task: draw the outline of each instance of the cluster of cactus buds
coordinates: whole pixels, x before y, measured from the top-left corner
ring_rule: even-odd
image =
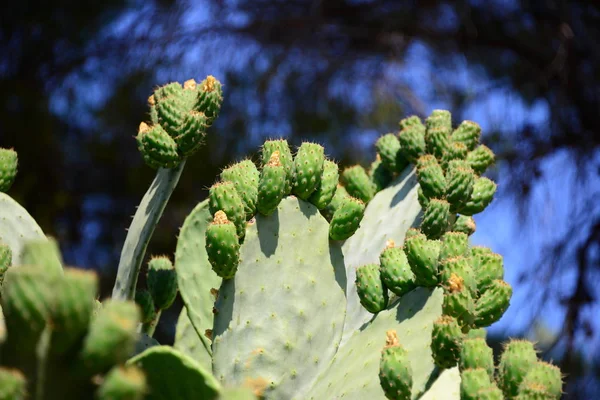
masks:
[[[170,83],[156,89],[149,100],[151,124],[141,123],[136,137],[138,148],[147,164],[153,168],[174,168],[180,164],[182,160],[191,155],[202,145],[206,131],[212,124],[218,115],[223,100],[221,83],[211,75],[198,84],[192,79],[187,81],[182,85],[176,82]]]
[[[206,248],[213,270],[222,278],[229,279],[233,278],[240,262],[240,245],[244,239],[247,225],[257,213],[266,216],[273,215],[280,203],[286,196],[293,195],[314,205],[330,223],[329,237],[333,240],[346,240],[358,229],[364,213],[365,205],[363,201],[350,195],[339,183],[339,166],[333,161],[326,159],[323,147],[319,144],[307,142],[302,143],[294,156],[285,139],[268,140],[263,144],[261,153],[262,167],[260,171],[252,161],[247,159],[229,166],[222,171],[219,181],[209,189],[209,208],[214,219],[206,231]]]

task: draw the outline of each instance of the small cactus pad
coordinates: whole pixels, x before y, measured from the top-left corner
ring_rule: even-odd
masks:
[[[134,366],[119,366],[113,368],[107,375],[98,390],[97,394],[98,400],[142,400],[147,390],[147,385],[146,378],[142,370]]]
[[[339,166],[334,162],[326,159],[324,162],[323,172],[319,184],[308,200],[320,210],[324,209],[332,200],[336,192],[339,179]]]
[[[438,259],[441,246],[441,242],[438,241],[428,240],[424,234],[419,233],[406,239],[404,245],[404,249],[410,266],[415,276],[415,281],[419,286],[432,287],[438,283]]]
[[[261,153],[262,159],[262,167],[269,163],[271,156],[275,151],[279,151],[279,159],[286,172],[286,185],[284,193],[286,195],[291,193],[295,170],[293,157],[288,142],[284,139],[277,140],[269,140],[264,142]]]
[[[415,280],[415,276],[411,269],[404,251],[399,247],[395,247],[393,240],[389,239],[386,247],[380,255],[380,265],[381,277],[385,286],[397,296],[401,296],[408,292],[416,287]]]
[[[240,246],[233,223],[228,220],[226,214],[222,211],[218,211],[215,215],[213,223],[210,224],[206,230],[206,250],[208,255],[208,259],[215,273],[225,279],[233,278],[237,270],[240,259],[239,251]]]
[[[152,296],[154,304],[156,308],[162,310],[170,307],[177,295],[178,290],[177,281],[177,275],[172,263],[169,258],[165,256],[152,258],[148,264],[147,281],[148,290]]]
[[[329,233],[331,240],[344,240],[349,238],[357,230],[364,215],[365,207],[364,203],[357,199],[351,197],[337,210],[336,210],[331,220]]]
[[[451,137],[452,141],[464,144],[469,151],[473,150],[479,142],[481,135],[481,128],[476,122],[465,120],[452,132]]]
[[[136,290],[135,297],[135,303],[139,306],[141,313],[141,322],[145,324],[151,322],[155,318],[156,314],[156,310],[152,296],[148,290],[144,289],[140,290]]]
[[[461,372],[468,369],[483,368],[487,373],[491,380],[493,380],[495,367],[494,366],[493,351],[487,344],[484,338],[465,338],[460,353],[459,368]]]
[[[370,179],[365,169],[359,165],[355,165],[344,170],[342,174],[342,180],[349,194],[354,197],[359,199],[365,203],[367,203],[372,199],[376,192],[376,187]]]
[[[229,221],[233,222],[236,228],[237,234],[240,239],[244,238],[246,226],[246,216],[243,203],[241,198],[237,192],[233,183],[229,182],[215,183],[210,189],[209,194],[209,204],[210,210],[213,215],[214,216],[217,211],[223,211],[226,215]]]
[[[475,311],[476,316],[475,321],[476,327],[483,327],[488,326],[500,319],[508,307],[512,296],[512,289],[510,285],[504,281],[500,280],[494,280],[487,289],[476,302]]]
[[[450,368],[456,366],[459,359],[462,342],[462,332],[455,318],[444,315],[434,322],[432,333],[431,346],[432,353],[435,364],[441,368]]]
[[[467,369],[461,372],[461,400],[478,400],[481,398],[477,395],[480,391],[485,390],[493,386],[492,382],[486,370],[482,368],[477,368],[475,369]]]
[[[90,325],[90,330],[84,341],[81,357],[86,369],[93,373],[105,372],[113,365],[121,363],[128,359],[133,353],[138,336],[137,327],[140,321],[140,311],[136,304],[130,301],[125,302],[121,301],[107,300]]]
[[[285,195],[286,175],[285,169],[281,163],[278,149],[271,154],[270,160],[263,168],[260,174],[259,186],[258,187],[258,195],[257,208],[260,213],[267,216],[271,214],[276,210],[278,205]]]
[[[399,344],[397,334],[395,330],[391,330],[386,333],[387,337],[385,346],[381,353],[379,372],[380,383],[386,397],[391,400],[407,400],[411,399],[411,392],[413,383],[412,370],[407,351]]]
[[[254,163],[250,160],[245,160],[232,165],[221,172],[221,177],[222,181],[232,182],[243,203],[247,221],[255,215],[258,192],[260,174]]]
[[[0,148],[0,192],[7,192],[12,185],[16,177],[18,169],[18,156],[16,152],[12,149]]]
[[[388,304],[388,298],[387,287],[383,284],[380,273],[379,266],[375,264],[369,264],[358,267],[356,274],[356,285],[361,304],[370,312],[375,314],[386,308]]]
[[[321,176],[323,172],[325,158],[323,146],[315,143],[303,142],[300,147],[294,159],[295,177],[293,185],[293,193],[303,200],[307,200],[319,185]]]
[[[142,122],[139,127],[137,138],[138,149],[141,153],[143,158],[147,165],[155,169],[162,168],[175,168],[181,161],[180,157],[177,150],[177,144],[173,138],[159,125],[150,126]]]
[[[512,340],[506,344],[502,353],[498,367],[498,383],[504,394],[508,398],[513,398],[518,394],[519,388],[525,376],[537,361],[537,355],[533,343],[523,340]]]

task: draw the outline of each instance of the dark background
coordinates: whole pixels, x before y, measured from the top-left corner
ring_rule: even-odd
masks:
[[[265,138],[283,136],[297,145],[303,140],[318,140],[341,165],[369,162],[374,156],[373,144],[379,135],[398,129],[398,120],[412,114],[427,116],[435,107],[452,110],[455,124],[466,118],[482,124],[485,142],[499,155],[496,167],[488,174],[500,184],[493,206],[477,217],[475,244],[488,245],[505,256],[506,278],[516,291],[511,308],[489,332],[496,347],[508,337],[524,336],[537,341],[544,357],[560,364],[567,381],[565,399],[593,399],[600,393],[599,275],[600,234],[600,4],[596,1],[422,1],[364,0],[111,1],[17,1],[0,5],[0,146],[16,148],[20,158],[20,174],[10,193],[30,211],[48,235],[58,237],[66,264],[95,269],[101,274],[103,297],[110,293],[127,225],[155,172],[143,164],[133,141],[139,122],[148,118],[146,100],[156,85],[214,75],[224,83],[225,100],[220,117],[209,133],[206,146],[188,162],[180,182],[150,244],[149,254],[174,254],[178,229],[224,165],[254,153]],[[179,304],[161,322],[156,336],[163,342],[171,342]]]

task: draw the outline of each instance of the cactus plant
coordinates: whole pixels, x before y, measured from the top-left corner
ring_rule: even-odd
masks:
[[[400,121],[401,131],[384,135],[375,144],[378,155],[368,172],[360,164],[346,169],[340,176],[337,164],[327,159],[322,145],[304,142],[293,152],[286,140],[268,140],[262,147],[259,167],[250,158],[225,168],[209,192],[209,198],[199,203],[184,221],[177,243],[174,266],[167,256],[150,259],[146,287],[136,292],[137,280],[149,240],[187,160],[199,148],[223,101],[221,83],[209,76],[199,84],[192,80],[158,87],[149,100],[151,121],[141,124],[136,140],[145,163],[159,171],[136,212],[123,247],[112,299],[96,302],[96,275],[64,268],[56,243],[48,239],[27,212],[8,196],[0,192],[0,244],[1,300],[7,331],[1,338],[0,394],[18,398],[28,392],[38,398],[161,399],[274,399],[371,398],[378,399],[451,398],[559,398],[562,385],[560,370],[538,360],[532,345],[508,344],[494,377],[495,366],[482,328],[498,320],[509,305],[513,289],[503,280],[502,257],[486,249],[469,247],[468,238],[476,229],[472,215],[483,211],[492,201],[497,186],[482,175],[494,160],[492,151],[479,143],[481,128],[469,120],[452,129],[451,113],[437,109],[423,122],[413,115]],[[179,289],[185,305],[178,320],[175,347],[161,346],[151,337],[162,310],[170,306]]]

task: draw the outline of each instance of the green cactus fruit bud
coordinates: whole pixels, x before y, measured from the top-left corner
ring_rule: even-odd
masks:
[[[416,228],[409,228],[406,232],[405,236],[405,240],[407,240],[410,238],[414,236],[419,236],[417,235],[422,234],[420,230]]]
[[[177,145],[177,150],[181,157],[186,157],[195,153],[202,144],[205,137],[208,124],[207,117],[201,112],[193,110],[183,115],[182,123],[178,128],[178,134],[174,139]]]
[[[378,154],[381,158],[383,164],[387,170],[393,173],[401,172],[407,165],[406,158],[399,152],[400,148],[400,143],[397,137],[393,133],[389,133],[382,136],[377,140],[375,146]]]
[[[447,315],[443,315],[435,321],[433,325],[431,345],[432,355],[435,363],[438,367],[446,369],[456,366],[459,359],[460,352],[462,345],[462,332],[456,319]]]
[[[450,232],[446,232],[441,238],[441,247],[440,252],[439,259],[442,260],[454,257],[458,257],[467,256],[468,254],[469,247],[467,234],[460,232],[456,232],[452,231]]]
[[[378,153],[375,160],[371,165],[368,173],[369,177],[374,185],[376,192],[381,191],[389,185],[393,178],[392,173],[382,164],[381,158]]]
[[[238,236],[241,240],[245,237],[246,221],[246,217],[243,202],[236,190],[234,184],[230,182],[221,182],[213,185],[209,191],[209,206],[211,214],[214,216],[217,211],[221,210],[226,214],[229,221],[233,222],[236,227]]]
[[[417,162],[417,177],[424,194],[429,198],[442,198],[446,192],[446,180],[442,168],[435,159],[428,155],[419,158]]]
[[[502,280],[504,277],[503,258],[500,254],[494,253],[488,248],[476,246],[471,249],[473,270],[474,270],[478,288],[481,293],[485,292],[494,280]]]
[[[484,145],[480,145],[466,155],[466,160],[470,165],[473,170],[479,175],[483,174],[489,166],[493,164],[495,160],[495,155],[489,148]]]
[[[165,256],[154,257],[148,262],[147,281],[147,286],[156,308],[162,310],[169,308],[175,299],[177,295],[178,290],[177,275],[173,265],[169,258]]]
[[[24,400],[28,398],[27,393],[27,383],[25,378],[19,370],[0,367],[0,400]]]
[[[182,85],[178,82],[172,82],[155,89],[153,93],[153,97],[155,102],[159,102],[167,98],[175,96],[176,97],[181,97],[183,93],[183,89]]]
[[[411,363],[408,357],[408,353],[400,344],[395,330],[386,331],[386,344],[382,351],[380,359],[379,374],[380,384],[384,392],[387,399],[394,400],[410,400],[413,381],[413,375]]]
[[[399,126],[403,129],[414,126],[420,126],[424,128],[424,126],[421,120],[418,116],[414,115],[403,119],[399,122]]]
[[[287,141],[283,138],[278,140],[269,140],[264,143],[262,147],[262,165],[264,166],[268,163],[273,152],[279,151],[279,157],[281,165],[286,169],[286,185],[284,195],[286,196],[291,193],[295,170],[293,157]]]
[[[257,208],[260,213],[264,215],[270,215],[276,210],[278,205],[283,198],[285,194],[286,176],[286,172],[280,161],[279,155],[279,151],[274,151],[271,155],[270,161],[263,167],[260,177],[258,189],[258,193]]]
[[[367,203],[373,198],[376,193],[376,187],[369,178],[368,174],[363,167],[359,165],[355,165],[344,170],[342,174],[342,179],[349,194],[361,200],[365,203]]]
[[[330,223],[329,234],[330,239],[335,240],[346,240],[356,232],[364,215],[365,205],[361,200],[351,197],[349,197],[334,213]]]
[[[12,185],[16,177],[18,170],[18,156],[16,152],[12,149],[0,148],[0,192],[7,192]]]
[[[450,214],[450,204],[445,200],[441,200],[433,198],[430,201],[424,213],[420,228],[423,233],[430,239],[436,239],[442,236],[449,226]]]
[[[148,290],[143,289],[141,290],[136,290],[135,297],[135,303],[139,306],[141,313],[141,321],[143,324],[150,323],[156,316],[156,308],[153,301],[152,296]]]
[[[504,400],[504,398],[501,390],[492,382],[491,386],[484,388],[481,389],[477,392],[476,397],[477,400]]]
[[[462,168],[449,168],[446,175],[446,180],[447,184],[446,191],[446,199],[451,205],[451,210],[455,212],[465,205],[471,197],[473,190],[475,179],[475,175],[470,168]]]
[[[306,201],[319,185],[321,176],[323,172],[325,156],[323,146],[315,143],[304,142],[300,147],[294,159],[295,176],[293,186],[293,193],[299,198]]]
[[[28,345],[34,345],[45,326],[48,318],[49,309],[53,295],[53,286],[55,282],[56,276],[47,274],[44,270],[36,266],[20,266],[16,268],[11,268],[6,272],[2,288],[2,307],[8,332],[9,339],[21,339]]]
[[[348,201],[351,197],[347,192],[345,188],[339,184],[338,184],[334,195],[330,203],[321,211],[324,217],[330,222],[333,217],[334,213],[344,204]]]
[[[536,386],[545,388],[545,391],[549,398],[557,400],[561,398],[562,392],[562,377],[560,369],[556,366],[546,362],[541,361],[537,361],[529,369],[520,385],[519,393],[527,391],[527,388]]]
[[[425,128],[420,122],[414,125],[403,127],[399,133],[398,138],[400,145],[400,154],[410,162],[415,163],[422,156],[426,154],[425,133]]]
[[[551,396],[547,389],[544,385],[536,384],[531,384],[525,385],[521,387],[517,396],[512,398],[516,400],[554,400],[555,398]]]
[[[256,211],[256,207],[260,174],[254,163],[250,160],[244,160],[224,169],[221,173],[221,179],[225,182],[232,182],[234,185],[236,190],[242,201],[246,216],[246,220],[250,220],[254,215]]]
[[[461,400],[479,400],[480,398],[477,394],[482,390],[484,390],[493,386],[492,382],[485,369],[481,368],[474,369],[468,369],[461,372],[460,396]]]
[[[466,157],[468,152],[467,148],[464,144],[450,141],[447,148],[442,157],[442,161],[441,163],[443,168],[446,169],[448,168],[450,162],[454,160],[464,160]]]
[[[494,280],[487,289],[476,302],[475,312],[476,316],[475,323],[476,327],[483,327],[488,326],[500,319],[508,307],[512,296],[512,287],[504,281],[500,280]]]
[[[469,151],[473,150],[479,142],[481,135],[481,127],[476,123],[472,121],[465,120],[453,131],[451,135],[451,139],[455,142],[461,143],[466,146]]]
[[[494,371],[495,369],[492,349],[486,343],[485,339],[479,338],[471,339],[473,338],[465,338],[463,341],[463,345],[460,354],[459,366],[460,372],[469,369],[482,368],[487,371],[489,377],[492,381],[494,378]]]
[[[497,185],[489,179],[484,177],[480,177],[475,180],[471,197],[459,211],[461,214],[470,216],[482,212],[492,201],[497,188]]]
[[[49,318],[52,323],[52,336],[50,350],[53,354],[61,354],[72,349],[74,345],[78,345],[88,329],[89,323],[92,317],[98,288],[98,279],[96,274],[92,271],[69,268],[65,270],[63,279],[58,280],[53,288],[54,294],[49,311]]]
[[[386,247],[380,255],[380,269],[381,277],[385,286],[391,291],[398,296],[402,296],[412,290],[416,287],[415,280],[415,276],[411,269],[404,251],[399,247],[395,247],[394,241],[389,239]]]
[[[478,328],[476,329],[472,329],[467,333],[466,338],[473,339],[480,338],[485,340],[487,337],[487,330],[484,328]]]
[[[226,215],[222,210],[215,213],[214,221],[207,227],[206,234],[206,249],[209,261],[216,274],[224,279],[229,279],[233,278],[238,267],[240,259],[240,246],[234,224],[228,220]]]
[[[450,143],[450,136],[452,129],[451,115],[448,111],[442,110],[434,110],[426,120],[426,127],[425,140],[427,152],[436,156],[437,160],[441,160],[444,154],[448,150]]]
[[[429,203],[430,199],[426,196],[425,195],[421,186],[419,186],[417,190],[418,197],[418,201],[420,205],[423,209],[426,209]]]
[[[173,168],[180,164],[181,159],[177,151],[177,145],[174,139],[159,125],[155,125],[151,127],[142,122],[139,127],[138,134],[136,137],[138,149],[141,153],[144,160],[147,165],[155,169],[161,168]]]
[[[470,236],[476,231],[476,225],[474,219],[470,216],[459,215],[452,227],[452,231],[458,232],[462,232]]]
[[[11,248],[7,245],[0,242],[0,286],[1,286],[6,272],[12,263],[12,253]]]
[[[336,162],[325,160],[324,163],[323,172],[319,184],[316,189],[311,195],[308,200],[320,210],[324,209],[331,201],[335,194],[339,180],[339,168]]]
[[[107,374],[97,392],[97,398],[100,400],[142,400],[147,392],[147,385],[146,378],[142,370],[135,366],[116,366]]]
[[[222,85],[217,79],[210,75],[199,84],[197,98],[196,109],[204,113],[208,119],[208,124],[212,126],[219,113],[223,100]]]
[[[90,329],[84,341],[83,348],[80,355],[84,366],[91,373],[98,373],[108,371],[113,365],[125,362],[134,352],[136,342],[138,338],[137,326],[140,322],[140,310],[133,301],[124,301],[106,300],[102,308],[95,317],[90,325]]]
[[[378,313],[386,308],[388,304],[388,295],[386,287],[382,281],[379,266],[375,264],[367,264],[358,268],[356,272],[356,279],[355,281],[360,302],[366,310],[374,314]]]
[[[174,138],[179,135],[179,128],[183,123],[184,117],[188,110],[183,99],[183,93],[177,94],[159,100],[155,105],[157,115],[159,124],[170,137]]]
[[[451,113],[446,110],[435,109],[425,121],[425,125],[428,130],[436,128],[442,128],[447,136],[451,135],[452,129],[452,124]]]
[[[405,238],[404,251],[407,257],[410,266],[415,276],[415,281],[418,286],[433,287],[437,285],[438,281],[438,259],[441,246],[441,242],[438,241],[428,240],[424,234],[420,233]]]
[[[516,340],[514,339],[505,344],[498,367],[498,380],[499,386],[502,390],[507,398],[513,398],[518,394],[520,385],[528,372],[537,361],[537,355],[533,343],[525,340]]]
[[[440,281],[446,290],[450,290],[451,285],[450,281],[453,275],[455,275],[461,278],[465,287],[468,289],[472,297],[476,298],[478,294],[478,289],[476,281],[475,274],[471,265],[471,259],[463,256],[458,256],[444,259],[441,259],[439,267],[440,275]]]
[[[471,293],[465,285],[463,278],[455,274],[451,274],[450,278],[446,282],[443,305],[442,307],[444,314],[451,316],[457,319],[464,331],[468,331],[474,322],[475,318],[475,303]]]

